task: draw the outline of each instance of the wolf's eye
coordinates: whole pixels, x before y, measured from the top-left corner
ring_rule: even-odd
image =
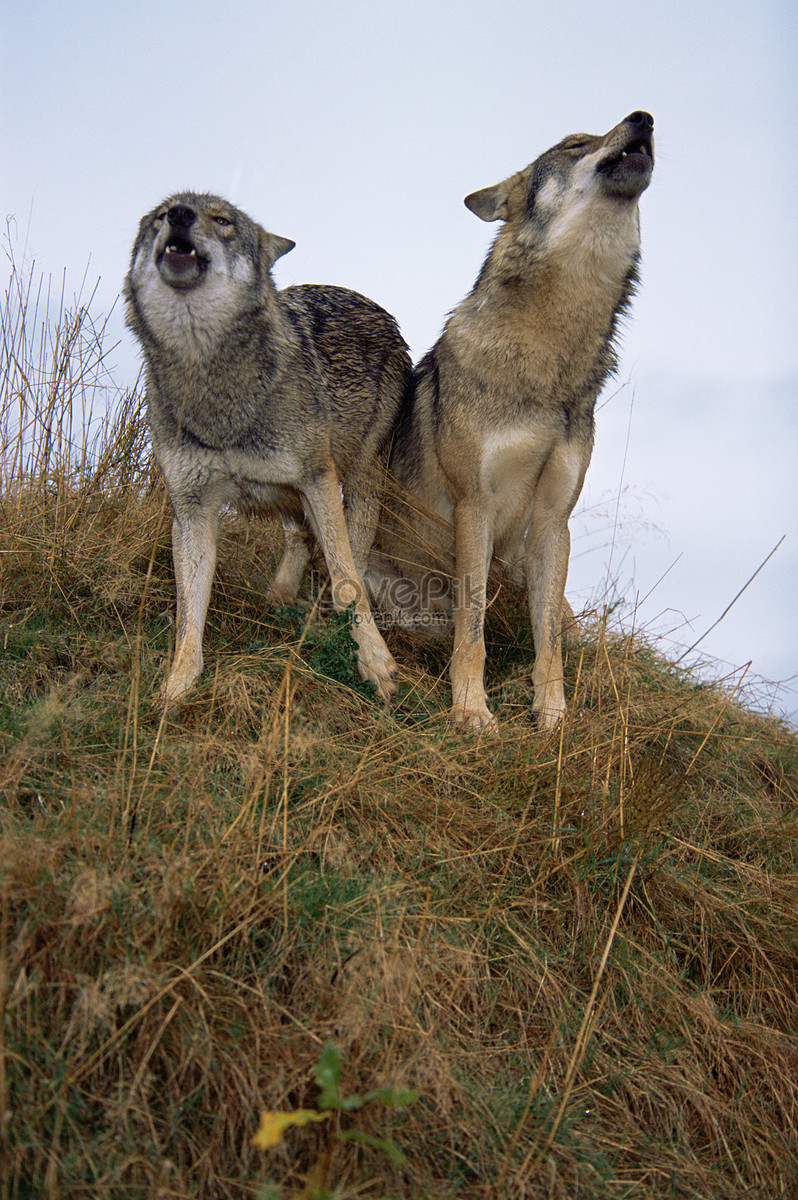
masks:
[[[225,217],[218,215],[213,217],[215,223],[222,228],[228,228],[232,226],[232,222]]]

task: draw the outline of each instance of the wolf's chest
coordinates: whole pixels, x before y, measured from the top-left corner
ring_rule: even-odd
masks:
[[[496,549],[515,540],[531,521],[536,509],[559,510],[568,515],[576,499],[590,454],[590,442],[578,437],[570,437],[561,430],[539,426],[534,429],[518,425],[492,433],[483,440],[479,466],[480,490],[492,518]]]
[[[526,507],[531,500],[537,481],[550,454],[556,439],[552,433],[520,426],[492,432],[483,439],[479,463],[479,474],[481,489],[490,498],[492,506],[497,513],[517,510],[519,506]]]
[[[296,505],[296,489],[302,477],[301,464],[295,454],[286,449],[266,451],[264,447],[213,449],[184,441],[167,444],[153,444],[171,496],[183,496],[197,500],[214,495],[219,504],[228,504],[248,509],[265,511],[276,506],[283,506],[292,498]]]

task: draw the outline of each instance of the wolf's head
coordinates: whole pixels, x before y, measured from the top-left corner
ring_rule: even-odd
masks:
[[[169,197],[141,220],[125,285],[128,323],[137,335],[147,334],[154,342],[180,351],[182,357],[196,357],[211,350],[234,320],[266,302],[272,286],[269,271],[275,260],[293,248],[294,242],[267,232],[238,209],[216,195],[185,192]]]
[[[468,208],[485,221],[504,220],[511,228],[515,239],[542,253],[576,247],[604,247],[611,252],[618,238],[632,249],[639,247],[637,201],[650,182],[654,163],[653,134],[654,120],[648,112],[635,111],[603,136],[576,134],[565,138],[520,172],[497,185],[474,192],[464,200]]]

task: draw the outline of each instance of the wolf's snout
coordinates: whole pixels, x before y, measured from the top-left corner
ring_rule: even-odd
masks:
[[[174,204],[166,210],[167,225],[162,236],[155,244],[157,266],[162,278],[170,287],[182,289],[194,287],[203,279],[208,263],[207,257],[195,244],[196,236],[192,231],[192,227],[198,219],[198,212],[187,204]]]
[[[634,145],[627,145],[623,155],[634,154],[641,154],[653,160],[653,138],[654,120],[651,114],[645,111],[638,110],[630,114],[623,122],[623,126],[632,127],[632,136],[635,140]]]
[[[605,136],[604,143],[607,152],[596,168],[597,174],[603,177],[605,189],[610,194],[624,200],[636,200],[650,183],[654,161],[654,120],[650,113],[643,110],[635,110]]]
[[[642,130],[649,131],[653,129],[654,125],[654,120],[652,115],[645,111],[637,110],[629,115],[625,120],[625,123],[639,126]]]
[[[171,227],[178,229],[187,229],[195,222],[197,215],[193,209],[185,205],[176,205],[169,209],[167,213],[167,219]]]

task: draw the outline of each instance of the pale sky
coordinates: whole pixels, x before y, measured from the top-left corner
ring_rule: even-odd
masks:
[[[646,627],[663,651],[676,656],[713,624],[784,533],[787,540],[699,649],[720,660],[717,675],[752,661],[751,674],[782,681],[798,672],[798,364],[795,200],[798,182],[795,151],[798,12],[787,0],[587,4],[420,0],[229,0],[228,4],[29,0],[23,5],[4,0],[1,206],[16,251],[59,280],[66,270],[68,295],[99,279],[96,308],[108,312],[119,293],[138,219],[168,193],[185,188],[220,192],[270,229],[298,243],[276,266],[276,283],[325,282],[353,287],[394,313],[416,359],[436,340],[446,315],[471,287],[495,231],[464,209],[463,196],[512,174],[569,132],[604,132],[635,108],[655,116],[657,161],[652,185],[642,198],[643,282],[623,339],[621,371],[598,416],[597,444],[575,533],[569,593],[576,604],[601,600],[609,576],[626,602],[617,618]],[[123,342],[114,356],[116,383],[132,386],[139,360],[116,315],[111,322]],[[794,684],[779,693],[777,707],[798,710]]]

